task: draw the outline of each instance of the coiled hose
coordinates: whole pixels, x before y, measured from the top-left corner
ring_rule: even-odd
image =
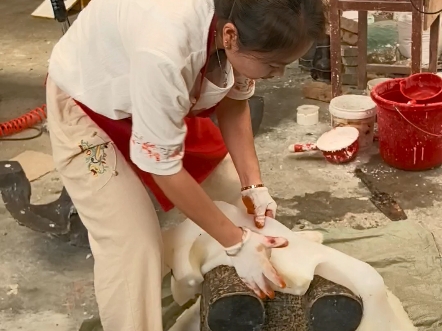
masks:
[[[38,107],[19,117],[5,122],[0,123],[0,141],[28,140],[33,139],[41,135],[43,131],[34,126],[44,121],[47,117],[46,112],[46,105],[42,105],[41,107]],[[27,129],[33,129],[39,132],[35,135],[30,137],[20,138],[4,138],[23,131]]]

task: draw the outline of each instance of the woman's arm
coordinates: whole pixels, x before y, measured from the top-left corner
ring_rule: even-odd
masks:
[[[268,253],[270,249],[285,247],[289,244],[286,239],[281,238],[264,236],[246,229],[242,229],[234,225],[218,208],[203,190],[184,168],[175,175],[153,175],[155,181],[171,201],[187,216],[202,228],[225,248],[227,254],[230,258],[233,266],[242,280],[261,298],[269,297],[274,299],[274,292],[269,283],[282,288],[286,286],[284,281],[278,274],[270,262]]]
[[[259,162],[256,153],[252,129],[250,110],[247,100],[234,100],[226,97],[217,108],[217,115],[220,129],[222,133],[225,143],[233,161],[243,187],[262,184]],[[243,197],[243,201],[247,208],[249,214],[254,214],[255,225],[259,228],[264,227],[266,215],[275,219],[277,206],[276,203],[270,195],[266,187],[250,187],[241,192]]]
[[[131,159],[140,169],[151,174],[157,184],[177,208],[226,248],[241,242],[242,236],[242,230],[234,225],[217,207],[197,183],[182,166],[183,146],[187,131],[183,118],[191,107],[189,96],[190,91],[182,74],[182,67],[160,52],[150,52],[138,49],[131,54],[130,84],[133,107],[132,113],[133,131],[131,142]],[[145,146],[150,146],[147,153]],[[153,158],[152,153],[158,156]],[[188,77],[187,82],[192,80]]]
[[[142,170],[151,174],[157,184],[171,201],[188,217],[222,245],[231,259],[233,265],[247,284],[259,295],[264,293],[272,297],[274,291],[269,287],[267,279],[277,286],[284,285],[271,264],[267,255],[269,249],[288,245],[285,239],[266,237],[235,226],[222,212],[182,166],[183,144],[187,131],[183,119],[191,105],[189,98],[190,89],[186,84],[190,79],[185,80],[181,75],[182,68],[175,66],[176,62],[164,57],[162,52],[147,52],[143,50],[134,50],[130,56],[131,60],[130,81],[132,105],[132,134],[130,152],[132,161]]]
[[[239,176],[242,186],[261,184],[261,174],[255,148],[251,122],[251,118],[248,100],[235,100],[228,98],[224,98],[216,109],[216,114],[221,132],[228,150],[231,156]]]
[[[226,217],[198,184],[185,169],[181,169],[177,174],[165,176],[166,175],[152,175],[155,181],[165,194],[175,205],[179,209],[189,218],[203,229],[224,247],[229,247],[241,242],[243,231],[237,227]]]

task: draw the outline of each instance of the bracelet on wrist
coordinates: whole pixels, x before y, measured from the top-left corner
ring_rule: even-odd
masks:
[[[226,254],[230,257],[233,257],[237,255],[242,249],[244,245],[248,240],[250,236],[251,232],[249,229],[243,227],[239,227],[242,231],[243,232],[241,240],[241,242],[230,247],[225,249]]]
[[[241,188],[241,192],[243,192],[243,191],[255,188],[258,188],[265,187],[265,185],[261,183],[262,184],[257,184],[253,185],[245,186]]]

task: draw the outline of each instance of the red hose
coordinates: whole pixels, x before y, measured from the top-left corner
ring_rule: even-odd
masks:
[[[26,129],[30,128],[46,119],[46,106],[45,103],[42,107],[38,107],[19,117],[15,119],[10,120],[6,122],[0,123],[0,138],[12,135],[20,132]]]

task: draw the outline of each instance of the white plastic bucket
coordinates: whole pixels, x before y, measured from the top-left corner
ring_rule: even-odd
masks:
[[[371,90],[378,84],[382,83],[386,81],[391,80],[391,78],[378,78],[370,80],[367,83],[367,90],[366,88],[367,94],[370,94]]]
[[[376,105],[369,96],[357,95],[343,95],[332,99],[329,106],[329,110],[331,115],[331,123],[332,127],[351,126],[357,128],[359,131],[359,145],[361,150],[367,149],[372,145],[374,136],[374,128],[376,117]]]
[[[405,12],[403,13],[395,13],[394,18],[398,23],[398,48],[400,53],[407,58],[411,58],[412,34],[412,14]],[[429,65],[430,50],[429,52],[430,38],[430,29],[422,32],[422,65]],[[442,34],[439,34],[438,53],[438,57],[442,52]],[[442,20],[441,22],[441,28],[442,26]]]

